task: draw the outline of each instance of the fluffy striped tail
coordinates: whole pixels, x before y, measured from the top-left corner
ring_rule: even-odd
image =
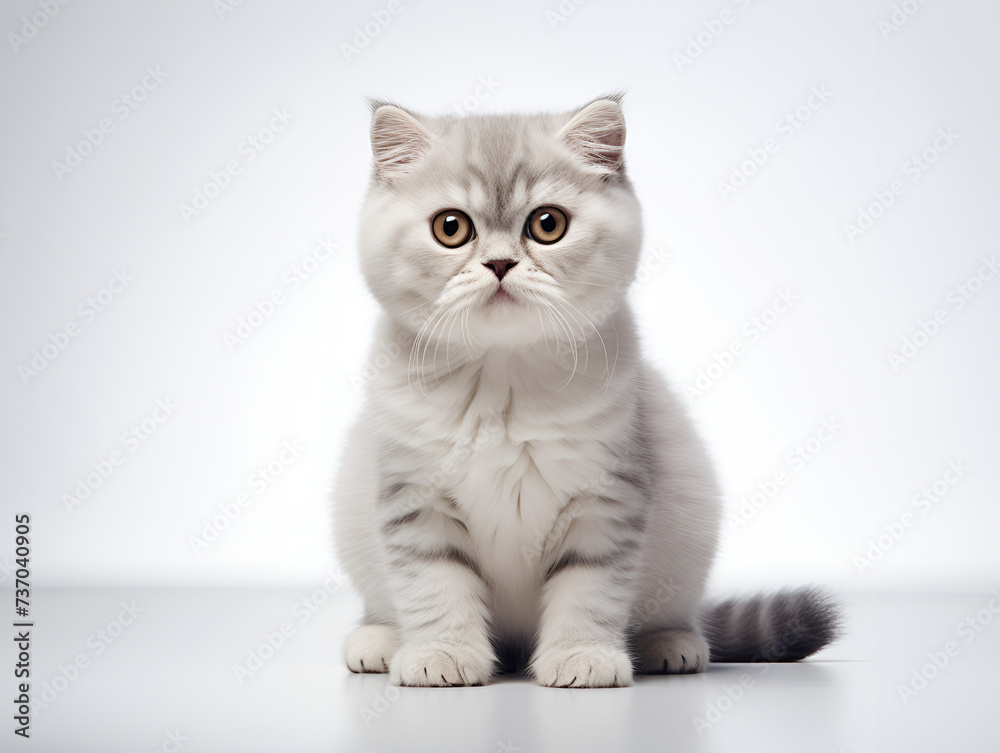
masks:
[[[841,607],[829,594],[821,588],[802,588],[727,600],[708,607],[702,616],[702,629],[710,648],[711,662],[782,662],[797,661],[815,653],[838,637],[841,623]]]

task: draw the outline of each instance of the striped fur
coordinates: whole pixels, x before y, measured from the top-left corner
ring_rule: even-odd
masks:
[[[389,671],[391,682],[407,685],[469,685],[487,683],[496,671],[525,668],[543,685],[585,687],[628,685],[635,673],[702,672],[710,661],[706,634],[718,659],[759,653],[786,623],[810,625],[786,656],[817,648],[832,635],[831,613],[813,596],[786,596],[700,611],[703,591],[717,545],[720,508],[715,476],[701,443],[676,397],[642,357],[625,293],[635,273],[641,244],[641,214],[622,159],[625,128],[618,100],[612,96],[567,114],[425,118],[384,103],[374,105],[372,135],[375,171],[361,217],[361,262],[369,287],[383,308],[372,351],[378,370],[346,447],[335,493],[336,541],[341,561],[365,601],[364,624],[347,637],[347,665],[354,671]],[[458,209],[471,217],[476,234],[463,246],[449,248],[433,240],[429,222],[442,209]],[[528,216],[541,206],[558,206],[570,217],[566,236],[552,245],[539,244],[524,233]],[[504,260],[502,277],[486,262]],[[771,615],[763,629],[751,615]]]
[[[702,617],[701,624],[711,649],[711,660],[717,662],[782,662],[797,661],[812,655],[837,638],[840,631],[840,606],[824,589],[806,588],[731,599],[709,606]]]

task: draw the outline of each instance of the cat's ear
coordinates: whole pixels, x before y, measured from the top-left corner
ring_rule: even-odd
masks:
[[[387,183],[412,171],[414,165],[428,148],[431,142],[430,134],[414,115],[401,108],[391,104],[373,103],[373,112],[371,128],[371,143],[374,160],[376,179]]]
[[[608,174],[618,174],[624,171],[624,147],[626,131],[624,116],[617,96],[613,98],[603,98],[590,103],[574,114],[558,135],[560,140],[583,159],[590,166]]]

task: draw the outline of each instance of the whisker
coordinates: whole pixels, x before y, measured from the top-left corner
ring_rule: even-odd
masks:
[[[577,346],[567,319],[553,306],[551,302],[545,301],[545,304],[550,313],[560,321],[562,326],[568,337],[568,343],[573,359],[573,368],[570,375],[559,389],[560,391],[568,385],[577,371],[579,361],[578,350]],[[557,338],[557,357],[559,352]]]
[[[586,374],[589,363],[589,338],[586,337],[582,326],[580,326],[580,334],[583,339],[585,347],[585,356],[586,356],[583,368],[583,373]],[[570,311],[566,310],[565,313],[572,317],[575,323],[579,326],[579,322],[575,316]],[[587,323],[593,326],[591,322],[580,312],[581,315]],[[565,301],[558,301],[555,303],[561,303],[565,305],[570,305]]]
[[[606,344],[600,331],[597,326],[571,303],[567,301],[563,300],[564,304],[578,311],[583,318],[587,321],[594,330],[600,340],[604,352],[606,365],[605,368],[605,374],[607,374],[607,378],[604,389],[607,390],[610,385],[616,363],[617,363],[618,347],[617,331],[612,320],[611,323],[612,327],[615,332],[615,357],[614,364],[609,364],[609,358]]]
[[[549,306],[545,305],[544,308],[546,314],[552,323],[553,329],[553,333],[555,337],[555,353],[553,354],[549,348],[548,339],[546,339],[546,348],[548,353],[553,360],[558,359],[560,339],[559,338],[559,326],[551,312]],[[538,309],[540,313],[543,309]]]
[[[600,331],[588,317],[574,305],[568,301],[562,299],[561,303],[566,306],[576,311],[591,327],[597,335],[603,347],[605,356],[606,364],[605,373],[607,373],[608,363],[608,357],[606,345]]]
[[[551,357],[548,346],[548,341],[544,339],[544,323],[541,317],[541,309],[535,309],[539,316],[539,323],[540,327],[538,336],[534,340],[529,347],[533,347],[541,339],[543,339],[546,345],[547,351]]]
[[[566,282],[583,285],[587,285],[611,289],[615,286],[579,280],[575,280],[563,277],[557,278],[552,277],[554,282],[561,287],[565,287],[560,283]]]
[[[457,308],[452,317],[452,321],[448,333],[446,343],[446,366],[449,374],[454,380],[454,375],[451,369],[450,360],[450,352],[451,336],[454,329],[455,323],[461,319],[462,310]],[[435,376],[436,374],[436,365],[435,363]],[[436,354],[436,347],[435,349],[435,356]]]
[[[426,336],[426,330],[445,308],[438,306],[424,322],[415,336],[411,350],[408,366],[408,383],[410,387],[411,395],[413,397],[413,383],[414,377],[423,394],[426,394],[425,384],[422,378],[422,373],[417,367],[417,352],[419,351],[421,342]]]
[[[420,370],[422,375],[426,374],[425,364],[427,352],[430,342],[439,323],[443,325],[446,321],[451,312],[451,309],[447,309],[446,316],[442,316],[427,335],[426,342],[424,346],[420,361]],[[435,365],[435,379],[436,377],[436,363]],[[435,342],[439,343],[440,339]]]
[[[401,315],[409,313],[424,306],[426,306],[435,303],[431,299],[416,306],[398,313],[397,315]]]
[[[463,346],[464,346],[470,358],[472,357],[472,352],[468,338],[468,320],[470,308],[466,306],[462,315],[460,333],[462,337]]]

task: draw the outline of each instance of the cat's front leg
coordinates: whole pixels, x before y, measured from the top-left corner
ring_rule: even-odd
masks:
[[[595,499],[578,507],[591,507],[602,514],[580,514],[567,526],[565,538],[543,560],[542,611],[538,643],[530,663],[530,669],[538,684],[554,687],[611,687],[626,686],[632,684],[633,668],[625,643],[633,596],[641,523],[637,515],[607,515],[609,500]]]
[[[396,486],[392,498],[380,502],[387,513],[382,516],[381,533],[389,567],[389,579],[399,623],[401,642],[389,665],[390,683],[408,686],[484,685],[493,676],[496,659],[489,636],[489,591],[475,556],[468,531],[461,521],[443,511],[450,506],[446,499],[418,500],[415,487]]]

